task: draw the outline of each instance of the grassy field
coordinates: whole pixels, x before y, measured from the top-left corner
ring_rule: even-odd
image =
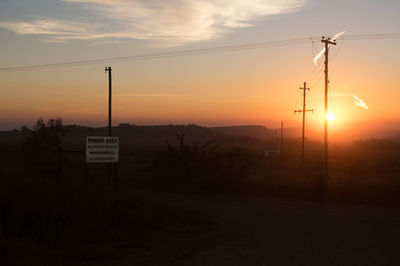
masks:
[[[308,142],[305,163],[300,162],[300,143],[296,140],[286,140],[280,157],[263,157],[264,145],[255,144],[247,145],[220,145],[214,142],[181,144],[173,141],[168,145],[150,146],[131,145],[121,148],[117,185],[108,178],[106,165],[89,165],[86,182],[83,150],[78,150],[66,145],[62,146],[63,152],[61,174],[60,168],[50,166],[39,172],[26,166],[21,147],[12,143],[2,142],[0,173],[1,177],[0,196],[0,255],[2,265],[59,265],[85,261],[124,257],[123,249],[117,246],[109,247],[106,243],[126,241],[142,250],[149,249],[149,240],[166,231],[174,238],[173,228],[186,226],[193,236],[204,233],[204,225],[208,226],[210,222],[204,215],[183,209],[169,208],[135,192],[144,190],[237,195],[249,197],[267,197],[319,201],[321,193],[320,181],[323,176],[323,155],[322,144],[315,142]],[[332,146],[330,156],[330,175],[326,185],[327,201],[391,206],[399,208],[400,190],[400,166],[398,162],[400,147],[398,143],[385,140],[359,141],[347,146]]]
[[[263,157],[263,146],[258,145],[248,146],[226,146],[213,149],[189,145],[182,148],[168,149],[161,151],[153,162],[148,162],[148,167],[143,171],[147,174],[145,178],[140,178],[136,181],[150,189],[156,187],[176,189],[181,187],[184,191],[188,189],[229,193],[251,196],[277,197],[312,200],[318,200],[321,195],[321,180],[325,180],[325,198],[330,201],[374,204],[392,206],[398,206],[400,186],[400,165],[398,161],[400,154],[400,147],[398,143],[386,140],[375,140],[359,141],[352,144],[341,146],[337,145],[330,147],[329,162],[329,178],[325,179],[324,174],[323,146],[317,142],[308,143],[304,164],[301,160],[300,143],[296,140],[287,140],[281,155],[277,157]]]

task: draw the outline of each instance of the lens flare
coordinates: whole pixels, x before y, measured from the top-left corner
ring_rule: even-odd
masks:
[[[360,98],[358,97],[354,94],[353,95],[354,101],[354,105],[355,105],[362,108],[367,109],[368,109],[368,107],[366,103]]]
[[[326,49],[324,47],[315,57],[313,61],[316,66],[318,65],[318,61],[320,57],[324,54]],[[339,37],[345,33],[345,31],[341,32],[332,37],[331,41],[336,41]],[[330,46],[329,44],[328,46]]]

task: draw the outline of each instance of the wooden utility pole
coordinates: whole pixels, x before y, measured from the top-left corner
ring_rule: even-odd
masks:
[[[311,89],[306,87],[306,82],[304,82],[304,87],[301,87],[298,89],[303,90],[303,109],[301,110],[295,110],[294,113],[301,113],[303,114],[302,131],[302,162],[304,162],[304,155],[305,137],[305,118],[306,112],[313,112],[313,109],[306,110],[306,91]]]
[[[324,127],[324,158],[325,164],[324,166],[326,182],[329,175],[328,150],[328,122],[327,118],[328,110],[328,88],[329,82],[328,75],[328,71],[329,49],[329,45],[336,45],[336,42],[331,40],[330,38],[325,39],[324,35],[321,40],[325,45],[325,54],[324,52],[325,58],[325,72],[324,70],[325,76],[325,106]]]
[[[108,72],[109,82],[109,94],[108,113],[108,136],[112,136],[112,68],[110,67],[105,67],[105,72]],[[107,166],[108,172],[108,183],[111,184],[112,172],[112,163],[108,163],[108,168]]]
[[[280,140],[281,144],[280,142],[280,149],[282,153],[283,145],[283,119],[281,122],[281,130],[280,134],[281,133]]]
[[[112,136],[112,116],[111,118],[112,110],[112,68],[110,67],[105,67],[105,72],[108,72],[109,76],[109,96],[108,113],[108,136]]]

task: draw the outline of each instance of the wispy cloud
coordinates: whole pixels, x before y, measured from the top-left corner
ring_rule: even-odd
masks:
[[[150,94],[132,93],[129,93],[125,94],[118,94],[114,96],[119,97],[178,97],[183,95],[175,94]]]
[[[252,26],[258,20],[269,16],[294,12],[303,7],[309,0],[208,0],[86,0],[61,0],[87,10],[90,14],[89,18],[78,20],[61,20],[53,18],[42,18],[31,21],[0,21],[0,27],[6,28],[22,35],[34,34],[47,36],[47,41],[64,42],[74,39],[96,41],[131,39],[154,40],[162,42],[170,42],[177,45],[193,41],[209,40],[220,36],[234,29]]]
[[[368,107],[366,103],[360,98],[355,94],[353,93],[334,92],[333,92],[329,94],[331,95],[329,96],[334,97],[349,97],[349,96],[353,98],[353,104],[358,107],[365,108],[363,109],[368,109]]]
[[[51,107],[41,107],[43,108],[39,108],[38,111],[41,112],[48,112],[53,110],[53,108]]]
[[[27,22],[0,22],[0,27],[6,28],[13,31],[17,34],[23,35],[26,34],[54,35],[65,36],[72,36],[88,34],[90,29],[94,27],[87,24],[70,21],[65,21],[56,19],[42,18]]]
[[[339,92],[331,92],[330,91],[329,96],[334,97],[346,97],[350,94],[347,93]]]
[[[87,115],[91,115],[95,116],[103,114],[103,112],[102,112],[88,108],[77,108],[79,109],[75,109],[67,110],[63,113],[68,114],[78,114]]]

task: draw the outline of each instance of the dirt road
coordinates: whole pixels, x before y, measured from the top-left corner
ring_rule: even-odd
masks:
[[[226,196],[182,194],[140,192],[144,196],[168,206],[184,208],[204,213],[207,217],[218,224],[218,229],[213,228],[209,230],[205,227],[200,235],[192,236],[190,230],[177,231],[175,235],[168,234],[163,241],[158,242],[159,248],[152,249],[146,258],[137,254],[133,254],[122,261],[102,265],[249,265],[400,265],[400,210],[388,208],[352,205],[318,204],[309,202],[243,198]]]

